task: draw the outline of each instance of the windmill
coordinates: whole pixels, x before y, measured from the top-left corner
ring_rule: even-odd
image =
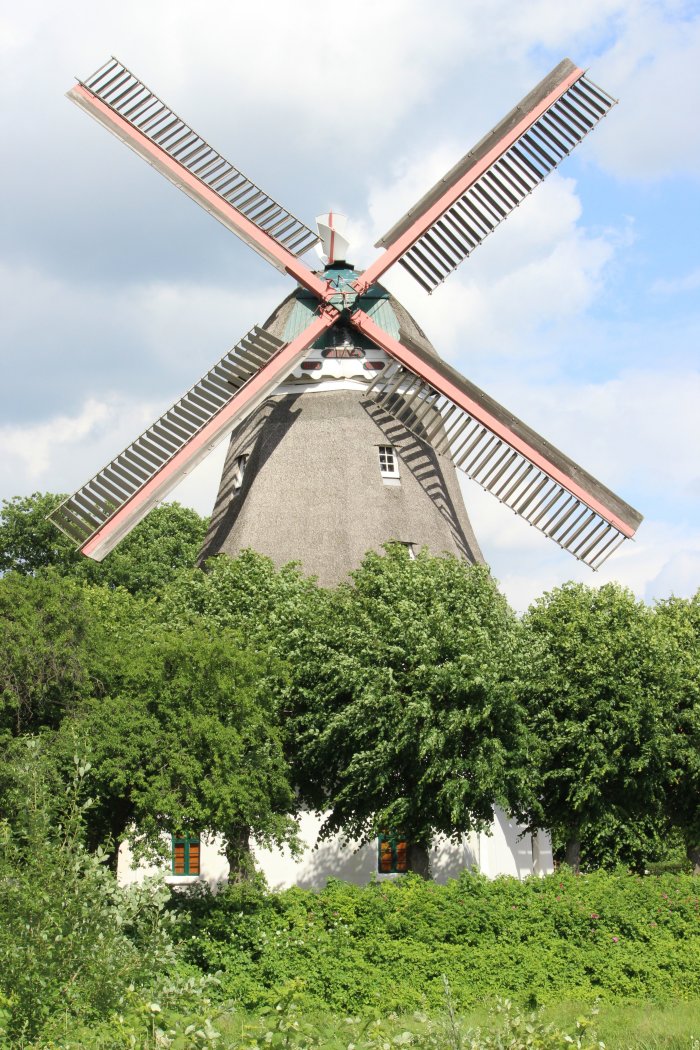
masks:
[[[79,81],[68,96],[297,285],[265,325],[253,328],[148,429],[50,515],[86,556],[100,560],[226,436],[232,436],[205,554],[251,546],[285,561],[297,557],[326,583],[342,578],[367,549],[390,539],[451,551],[476,562],[482,559],[458,491],[458,469],[576,558],[596,570],[639,527],[640,514],[519,419],[441,360],[406,310],[378,282],[397,263],[431,294],[608,113],[615,101],[568,59],[563,61],[376,243],[382,251],[363,273],[350,265],[343,217],[330,213],[319,218],[317,235],[222,156],[114,57],[85,81]],[[313,270],[302,257],[321,242],[328,262],[322,272]]]

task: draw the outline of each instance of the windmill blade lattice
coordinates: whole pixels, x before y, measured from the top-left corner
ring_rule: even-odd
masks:
[[[367,398],[443,455],[448,455],[460,470],[577,558],[596,570],[625,539],[633,536],[642,519],[639,513],[520,420],[445,363],[435,358],[402,331],[400,341],[393,339],[360,310],[350,317],[355,326],[395,359],[368,387]]]
[[[287,251],[298,258],[319,242],[319,236],[266,193],[212,147],[116,58],[112,58],[86,80],[79,83],[152,143],[167,153],[170,157]]]
[[[49,517],[68,536],[82,547],[119,511],[206,429],[232,400],[234,396],[284,345],[279,339],[262,329],[255,327],[159,419],[90,480],[62,503]],[[154,502],[166,495],[197,461],[194,455],[186,459],[179,471],[173,471],[159,488]],[[209,441],[217,441],[235,426],[236,418],[210,437]],[[208,444],[196,451],[202,459],[212,448]]]
[[[367,395],[368,399],[384,409],[391,417],[428,443],[441,455],[449,455],[456,467],[560,546],[596,570],[628,538],[622,532],[546,472],[472,416],[455,405],[398,363],[394,363],[381,378],[373,383]]]
[[[565,61],[517,107],[415,206],[375,246],[390,249],[445,197],[445,207],[427,227],[418,226],[415,240],[394,258],[430,293],[473,252],[483,241],[569,154],[612,108],[616,100],[594,84],[569,61]],[[556,77],[564,75],[564,86],[577,72],[581,75],[543,109],[552,92],[533,107],[529,126],[527,115],[528,100],[544,93]],[[456,200],[450,191],[454,186],[459,190]]]

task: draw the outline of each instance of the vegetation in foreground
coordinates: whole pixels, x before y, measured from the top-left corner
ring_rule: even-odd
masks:
[[[4,755],[39,735],[61,781],[68,782],[75,750],[90,761],[98,804],[89,813],[89,844],[110,849],[137,827],[142,846],[157,849],[162,836],[215,833],[224,837],[230,868],[241,878],[251,873],[250,835],[276,849],[295,842],[296,812],[301,803],[327,814],[322,834],[344,833],[365,841],[388,827],[409,842],[409,868],[426,875],[428,849],[437,833],[453,837],[488,828],[496,804],[532,829],[548,828],[560,859],[585,870],[622,863],[640,872],[665,856],[672,837],[700,873],[700,595],[646,606],[621,586],[566,585],[542,596],[521,619],[515,616],[486,568],[422,552],[413,561],[401,545],[389,545],[383,556],[370,551],[349,584],[325,591],[290,565],[277,571],[270,560],[252,553],[210,559],[204,572],[192,566],[207,523],[177,505],[159,508],[100,566],[78,556],[44,518],[59,496],[39,495],[5,502],[0,510],[0,742]]]
[[[83,797],[90,770],[78,762],[67,803],[58,809],[40,749],[34,748],[14,770],[17,789],[27,800],[27,820],[22,834],[0,826],[0,1022],[5,1047],[189,1047],[336,1046],[376,1049],[406,1044],[420,1047],[565,1046],[564,1031],[582,1046],[596,1045],[587,1026],[575,1032],[575,1016],[555,1014],[553,1030],[542,1020],[524,1021],[521,1012],[575,1000],[588,1012],[598,1001],[616,1006],[652,1001],[658,1005],[700,1002],[700,879],[690,875],[639,876],[602,871],[581,877],[566,872],[545,878],[488,880],[468,873],[442,887],[413,875],[360,888],[332,880],[320,893],[295,889],[273,895],[253,881],[230,886],[218,895],[171,896],[158,881],[127,889],[118,887],[102,855],[85,848],[86,816],[93,802]],[[506,997],[515,1005],[503,1018],[507,1033],[493,1034],[493,1018],[475,1036],[475,1012]]]
[[[602,1001],[601,1025],[610,1027],[610,1045],[689,1045],[698,995],[698,879],[685,875],[640,878],[614,868],[621,862],[639,872],[668,854],[669,839],[700,871],[700,596],[647,607],[622,588],[567,585],[544,596],[519,621],[485,569],[422,553],[412,562],[400,546],[369,554],[349,585],[326,592],[289,565],[280,571],[252,552],[191,569],[206,523],[181,508],[160,508],[105,566],[88,566],[45,526],[44,514],[56,496],[6,502],[0,516],[0,1044],[6,1047],[382,1047],[594,1046],[597,1038],[567,1003]],[[591,874],[515,882],[467,875],[443,888],[413,876],[360,889],[333,882],[321,893],[267,894],[252,876],[248,835],[279,848],[294,847],[299,802],[326,810],[327,828],[366,838],[389,826],[412,842],[411,866],[422,873],[435,830],[454,836],[488,825],[496,802],[533,828],[550,827],[559,853]],[[134,828],[144,850],[157,851],[164,834],[221,833],[232,870],[242,881],[217,897],[172,898],[158,882],[125,891],[114,880],[115,845]],[[651,1000],[661,1027],[643,1034],[641,1022],[615,1034],[614,1013]],[[505,996],[514,1004],[484,1021],[485,1006]],[[671,1008],[684,1022],[673,1038],[664,1027]],[[541,1003],[550,1017],[529,1019],[522,1013]]]

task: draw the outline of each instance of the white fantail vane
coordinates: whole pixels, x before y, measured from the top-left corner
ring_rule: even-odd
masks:
[[[322,257],[324,257],[328,266],[340,262],[346,262],[348,258],[349,241],[345,235],[348,221],[346,216],[330,211],[331,212],[316,217],[316,223],[323,250]]]

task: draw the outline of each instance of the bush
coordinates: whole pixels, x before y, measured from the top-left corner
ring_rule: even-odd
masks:
[[[47,1038],[54,1030],[72,1029],[78,1022],[104,1017],[127,1001],[153,995],[175,963],[171,932],[177,918],[164,909],[170,892],[162,884],[150,883],[127,889],[119,888],[102,852],[91,854],[83,844],[83,814],[91,802],[82,798],[82,785],[89,768],[76,761],[75,779],[68,798],[59,803],[49,786],[39,743],[28,739],[13,755],[14,795],[5,794],[5,815],[0,824],[0,1009],[7,1045],[16,1046],[40,1033]]]
[[[187,936],[181,945],[186,960],[207,972],[218,972],[224,994],[248,1010],[276,1004],[288,982],[301,978],[297,997],[305,1008],[367,1014],[377,1011],[439,1009],[443,1002],[443,975],[447,975],[457,1009],[467,1009],[501,995],[531,1006],[567,999],[616,1002],[696,998],[700,995],[700,879],[689,875],[635,876],[621,872],[575,876],[567,872],[521,882],[507,877],[492,881],[468,873],[442,887],[409,875],[395,882],[378,882],[362,888],[332,880],[320,893],[295,888],[275,895],[255,886],[231,886],[215,898],[206,893],[185,903]]]

